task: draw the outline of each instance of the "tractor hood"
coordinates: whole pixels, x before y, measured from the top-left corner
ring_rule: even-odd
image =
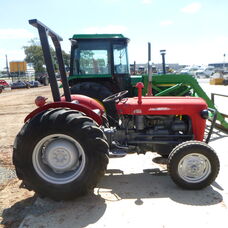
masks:
[[[207,105],[205,101],[201,98],[193,97],[152,97],[146,96],[148,97],[142,97],[142,104],[138,104],[138,97],[129,98],[125,98],[120,101],[116,106],[117,106],[117,110],[119,114],[136,115],[187,115],[195,113],[200,113],[202,110],[207,109]]]

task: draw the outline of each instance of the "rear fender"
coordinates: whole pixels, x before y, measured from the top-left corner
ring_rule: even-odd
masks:
[[[30,119],[32,118],[39,113],[52,108],[67,108],[78,111],[82,112],[92,119],[97,122],[98,125],[102,125],[102,119],[101,115],[99,115],[92,110],[94,109],[89,108],[89,107],[82,104],[79,104],[67,102],[61,101],[63,102],[55,102],[49,103],[36,109],[33,111],[28,115],[26,117],[24,120],[24,122],[26,122]]]
[[[98,101],[90,97],[83,95],[78,94],[76,95],[71,95],[71,101],[76,104],[80,104],[92,110],[94,110],[98,109],[100,112],[102,116],[105,111],[104,106]],[[61,96],[61,101],[64,102],[66,101],[64,95],[62,98]]]

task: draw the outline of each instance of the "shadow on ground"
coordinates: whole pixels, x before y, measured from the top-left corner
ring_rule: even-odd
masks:
[[[98,186],[98,193],[102,194],[105,191],[102,189],[110,189],[112,194],[116,197],[112,198],[117,200],[126,199],[136,199],[135,203],[138,205],[143,205],[143,199],[154,198],[169,198],[174,201],[181,204],[200,206],[219,204],[223,199],[222,195],[210,186],[204,189],[200,190],[185,190],[180,188],[173,183],[166,170],[161,171],[157,168],[155,169],[150,169],[144,170],[144,173],[130,174],[123,174],[123,170],[107,170],[106,176],[101,181]],[[215,187],[220,185],[213,184]]]
[[[35,196],[16,203],[9,208],[3,210],[2,215],[3,219],[1,223],[6,227],[18,227],[21,222],[20,228],[29,227],[34,223],[36,227],[76,227],[85,227],[98,221],[104,214],[107,207],[106,203],[113,201],[118,201],[126,199],[133,199],[137,206],[142,206],[146,199],[168,198],[180,204],[200,206],[219,204],[223,199],[222,195],[211,187],[197,191],[189,191],[181,189],[173,183],[166,170],[157,169],[146,169],[143,173],[129,174],[124,174],[122,170],[114,169],[109,169],[106,174],[97,187],[94,192],[83,197],[81,197],[73,201],[61,202],[56,202],[46,198],[40,198]],[[217,183],[213,183],[214,187],[223,190]],[[47,221],[44,226],[43,220]]]
[[[58,202],[45,198],[33,197],[16,203],[11,207],[3,210],[2,217],[3,219],[1,223],[6,227],[14,228],[19,227],[30,227],[34,222],[34,227],[49,227],[51,224],[51,227],[66,227],[66,223],[68,227],[85,227],[90,224],[96,223],[102,216],[105,212],[106,208],[105,200],[98,195],[88,194],[87,196],[81,197],[75,200],[66,202]],[[48,224],[43,225],[43,218],[48,216]],[[75,223],[71,224],[72,220]],[[55,215],[58,214],[58,216]]]
[[[19,201],[16,203],[11,207],[3,210],[1,215],[3,219],[1,223],[2,224],[6,227],[15,228],[17,228],[26,215],[30,213],[32,205],[36,199],[38,197],[32,197],[25,199],[26,200]]]

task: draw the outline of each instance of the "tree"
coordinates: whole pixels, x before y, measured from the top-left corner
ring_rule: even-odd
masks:
[[[62,51],[63,59],[64,63],[67,68],[70,68],[70,54],[66,53],[63,49]]]
[[[31,45],[25,46],[23,47],[25,55],[26,55],[25,61],[29,63],[32,63],[36,73],[45,73],[46,70],[45,69],[44,65],[45,65],[44,61],[42,48],[38,39],[33,39],[29,41],[29,44]],[[57,71],[58,69],[58,65],[54,49],[51,46],[50,48],[52,57],[55,70]],[[63,57],[64,62],[67,67],[69,67],[70,59],[70,55],[64,51],[62,51]]]
[[[42,53],[42,48],[40,44],[37,40],[38,39],[33,39],[29,41],[30,45],[29,46],[25,46],[23,47],[25,55],[26,55],[25,61],[29,63],[32,63],[36,73],[43,73],[45,72],[45,68],[43,67],[44,63],[43,52]]]

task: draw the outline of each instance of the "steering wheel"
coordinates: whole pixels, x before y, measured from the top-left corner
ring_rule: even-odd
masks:
[[[125,91],[121,91],[118,93],[114,93],[116,94],[111,95],[103,100],[103,103],[105,103],[118,100],[122,98],[124,95],[128,93],[128,90],[123,90]]]

